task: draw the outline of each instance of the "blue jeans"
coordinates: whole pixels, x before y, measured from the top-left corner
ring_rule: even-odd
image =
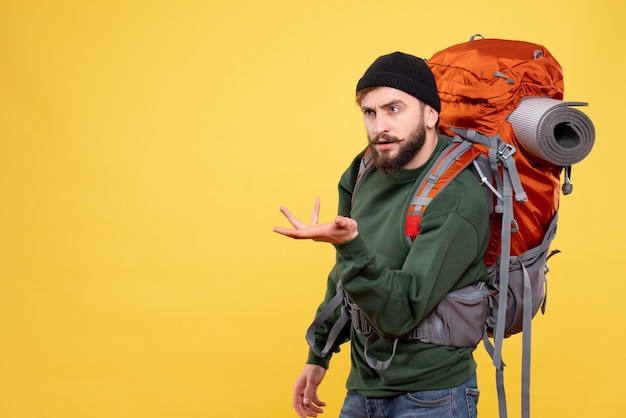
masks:
[[[468,381],[459,386],[447,389],[434,390],[414,392],[388,398],[368,398],[348,390],[339,418],[415,418],[419,417],[440,418],[477,417],[477,405],[479,394],[475,373]]]

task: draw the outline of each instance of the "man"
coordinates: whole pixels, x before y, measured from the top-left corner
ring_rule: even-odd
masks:
[[[348,390],[340,416],[344,418],[401,417],[475,417],[478,395],[473,354],[475,346],[462,348],[431,344],[407,337],[448,293],[486,279],[486,271],[483,260],[489,237],[489,220],[485,196],[480,185],[469,171],[462,172],[433,199],[422,216],[418,234],[412,245],[405,239],[404,226],[408,206],[422,177],[449,142],[437,134],[440,101],[434,77],[424,60],[401,52],[378,57],[358,82],[356,92],[375,165],[360,180],[358,192],[354,189],[363,153],[357,156],[339,181],[339,213],[333,222],[318,225],[319,199],[315,202],[310,225],[301,222],[286,208],[280,208],[294,228],[274,228],[275,232],[296,239],[309,239],[333,244],[337,252],[336,263],[329,275],[326,296],[318,311],[322,310],[337,292],[337,283],[341,282],[347,301],[358,309],[371,330],[369,334],[351,327],[348,333],[342,334],[326,357],[317,355],[311,349],[305,368],[294,385],[293,406],[300,417],[317,416],[325,405],[316,394],[333,354],[347,338],[351,344],[352,367],[347,382]],[[317,331],[316,339],[325,339],[338,313]],[[379,363],[391,359],[384,367],[372,367],[371,359]]]

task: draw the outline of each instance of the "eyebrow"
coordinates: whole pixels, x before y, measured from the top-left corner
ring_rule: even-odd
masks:
[[[403,106],[404,102],[402,100],[398,99],[393,99],[393,100],[380,106],[380,108],[385,109],[387,109],[394,106],[402,104]],[[365,106],[362,105],[361,108],[363,110],[373,110],[372,108]]]

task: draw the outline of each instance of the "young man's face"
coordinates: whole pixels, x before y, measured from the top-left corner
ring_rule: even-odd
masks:
[[[409,165],[426,142],[426,130],[424,124],[424,105],[419,102],[417,98],[402,91],[388,87],[379,87],[367,93],[362,100],[360,106],[363,113],[364,122],[368,137],[374,151],[375,163],[377,168],[387,174],[391,174]]]

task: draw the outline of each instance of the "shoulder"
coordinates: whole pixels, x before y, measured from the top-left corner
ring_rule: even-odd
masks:
[[[434,198],[425,212],[427,214],[430,210],[432,215],[449,213],[455,213],[472,222],[486,222],[488,215],[488,208],[487,197],[484,189],[470,169],[465,169],[444,188]]]
[[[363,158],[368,148],[366,148],[356,155],[342,175],[340,180],[340,184],[344,187],[352,190],[356,181]]]
[[[447,186],[443,188],[431,203],[431,205],[437,203],[444,204],[447,209],[461,212],[468,211],[488,212],[487,198],[483,187],[475,175],[471,170],[471,165],[467,168],[463,169]],[[451,138],[440,136],[436,151],[438,155],[444,152],[447,147],[452,143]]]
[[[353,195],[362,160],[367,148],[356,155],[342,175],[339,181],[338,187],[339,191],[339,202],[338,215],[349,216],[350,212],[352,196]]]

